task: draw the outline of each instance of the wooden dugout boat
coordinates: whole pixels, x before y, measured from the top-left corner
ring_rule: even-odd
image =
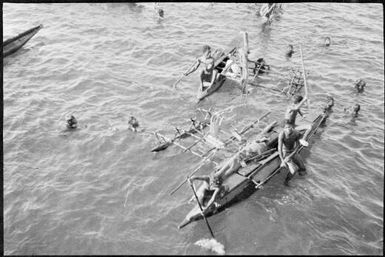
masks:
[[[236,48],[233,48],[225,54],[221,56],[218,60],[215,61],[214,68],[218,73],[219,75],[217,79],[213,84],[213,85],[204,89],[199,91],[197,97],[197,101],[199,102],[219,89],[224,83],[226,79],[226,76],[222,75],[221,73],[224,68],[225,68],[227,60],[229,59],[229,55],[234,53],[236,50]]]
[[[14,53],[18,50],[30,40],[43,26],[44,25],[39,25],[24,32],[3,42],[3,58],[4,58]]]
[[[277,149],[278,139],[278,133],[274,131],[270,131],[269,140],[267,144],[269,148],[275,149],[271,155],[257,162],[249,162],[247,166],[243,168],[242,167],[223,181],[223,185],[228,188],[215,203],[206,211],[205,216],[211,216],[222,210],[227,206],[234,202],[244,191],[254,185],[256,190],[258,189],[271,178],[280,171],[280,165],[281,163]],[[178,228],[182,228],[187,225],[193,222],[203,218],[202,214],[198,205],[196,204],[189,213],[188,213]],[[322,113],[316,116],[311,125],[311,131],[306,139],[308,142],[316,132],[319,127],[325,120],[328,116],[330,108],[324,110]],[[303,148],[302,144],[295,150],[299,153]],[[306,131],[302,130],[302,134]]]

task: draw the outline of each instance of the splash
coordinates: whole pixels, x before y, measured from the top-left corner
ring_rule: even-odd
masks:
[[[224,245],[223,245],[217,241],[213,238],[211,239],[202,239],[196,242],[195,241],[195,245],[201,246],[201,247],[212,251],[220,255],[224,255],[225,254]]]

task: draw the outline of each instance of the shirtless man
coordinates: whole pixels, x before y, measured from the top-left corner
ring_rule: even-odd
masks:
[[[260,154],[267,150],[268,147],[267,147],[266,143],[269,139],[265,137],[263,138],[250,143],[244,147],[241,151],[238,152],[233,156],[222,163],[220,164],[220,168],[214,173],[219,176],[224,180],[232,174],[237,171],[242,167],[246,167],[246,165],[245,160],[249,157],[255,154]]]
[[[67,124],[66,124],[68,129],[76,129],[77,127],[77,123],[78,123],[76,119],[72,114],[69,118],[68,120],[67,118]]]
[[[260,14],[261,16],[266,18],[268,20],[270,17],[273,11],[273,10],[276,6],[276,4],[274,3],[269,3],[262,5],[262,6],[260,10]]]
[[[278,148],[279,156],[281,160],[281,167],[288,167],[289,171],[284,183],[287,186],[289,186],[288,182],[295,174],[298,169],[300,175],[306,175],[306,168],[303,162],[301,157],[295,150],[298,145],[301,138],[301,134],[293,127],[292,123],[286,122],[284,129],[280,133],[278,139]]]
[[[363,92],[366,85],[366,82],[362,79],[360,79],[355,82],[355,87],[357,91],[357,92],[361,93]]]
[[[267,143],[269,140],[267,133],[278,124],[274,122],[266,127],[255,139],[249,142],[238,152],[232,157],[228,159],[221,163],[219,169],[214,173],[219,176],[224,180],[229,176],[240,168],[246,166],[245,160],[251,156],[260,155],[264,152],[268,150],[268,146]]]
[[[352,116],[352,118],[356,118],[358,117],[358,113],[360,110],[360,104],[355,104],[353,107],[349,108],[344,108],[344,112],[345,112]]]
[[[229,59],[227,60],[226,65],[222,71],[222,74],[226,74],[226,76],[228,76],[232,78],[236,78],[241,76],[241,66],[237,63],[236,59],[238,58],[235,55],[231,54],[230,56],[229,54]]]
[[[214,83],[219,75],[217,70],[215,69],[214,68],[214,60],[211,54],[211,50],[210,46],[206,45],[204,45],[202,51],[203,51],[203,55],[197,59],[196,64],[192,69],[191,71],[185,73],[184,75],[187,76],[193,72],[197,70],[201,63],[205,64],[204,65],[204,66],[200,73],[200,78],[201,82],[200,91],[202,91],[205,89],[204,82],[209,82],[210,84],[206,87],[211,87]]]
[[[331,41],[330,37],[326,37],[325,40],[324,45],[326,46],[324,47],[329,47],[331,43]]]
[[[198,180],[203,181],[203,185],[198,189],[196,193],[199,201],[202,207],[203,213],[205,215],[207,211],[215,201],[220,194],[225,191],[226,188],[222,185],[223,179],[219,176],[215,174],[211,177],[207,175],[199,176],[193,176],[188,180],[191,184],[194,180]],[[193,197],[190,201],[194,200],[194,195]],[[207,198],[209,198],[208,201],[207,200],[206,202]]]
[[[286,56],[287,58],[291,58],[293,53],[294,53],[293,45],[289,44],[288,47],[288,51],[287,49]]]
[[[299,142],[304,146],[308,146],[308,142],[305,139],[310,132],[311,128],[311,124],[302,124],[298,126],[295,123],[297,114],[299,113],[302,117],[303,115],[300,109],[305,102],[307,101],[307,96],[303,97],[299,95],[298,95],[294,97],[294,101],[293,104],[288,107],[285,113],[285,123],[287,123],[291,124],[298,130],[306,129],[306,131],[303,138]]]

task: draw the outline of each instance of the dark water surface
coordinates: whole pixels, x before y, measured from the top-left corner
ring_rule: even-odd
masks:
[[[283,174],[274,178],[259,191],[209,220],[218,240],[225,245],[227,254],[356,254],[379,255],[383,253],[384,149],[384,77],[383,6],[379,4],[308,3],[284,4],[284,13],[269,26],[262,25],[254,4],[216,3],[160,3],[166,12],[164,20],[158,18],[151,3],[136,5],[124,3],[3,4],[3,40],[41,23],[45,27],[17,53],[4,59],[3,74],[4,108],[3,132],[4,170],[4,254],[212,254],[193,243],[209,236],[204,222],[198,222],[178,231],[177,226],[191,207],[185,202],[192,195],[187,185],[170,197],[169,192],[195,167],[199,159],[174,147],[155,155],[149,151],[155,144],[154,136],[144,133],[136,134],[126,129],[129,115],[133,114],[147,131],[159,130],[172,135],[172,125],[186,125],[189,118],[196,114],[197,107],[222,109],[237,105],[229,114],[225,129],[230,130],[230,122],[239,129],[267,111],[272,113],[262,124],[282,118],[288,99],[284,96],[259,87],[253,88],[245,105],[238,89],[225,84],[218,92],[197,106],[194,101],[199,79],[197,72],[184,79],[176,92],[170,90],[171,86],[193,61],[205,43],[225,49],[241,38],[240,31],[249,31],[250,59],[264,57],[274,71],[284,73],[292,66],[301,67],[298,43],[302,43],[310,90],[311,108],[316,109],[327,94],[335,95],[336,105],[322,133],[317,134],[310,149],[304,152],[308,175],[304,177],[295,177],[290,188],[283,186]],[[82,129],[72,133],[62,133],[65,114],[74,113]],[[271,75],[258,82],[267,87],[280,87],[285,83]],[[344,113],[343,108],[361,104],[360,116],[354,120]],[[360,78],[367,82],[366,91],[360,95],[354,91],[353,82]],[[292,60],[286,60],[284,53],[288,44],[296,45]],[[329,48],[322,47],[324,36],[330,36],[333,42]],[[201,173],[209,172],[212,166],[206,165]]]

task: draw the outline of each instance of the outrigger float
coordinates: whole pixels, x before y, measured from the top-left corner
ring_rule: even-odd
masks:
[[[18,50],[25,44],[42,28],[43,28],[43,25],[39,25],[24,32],[3,42],[3,58],[4,58],[14,53]]]

